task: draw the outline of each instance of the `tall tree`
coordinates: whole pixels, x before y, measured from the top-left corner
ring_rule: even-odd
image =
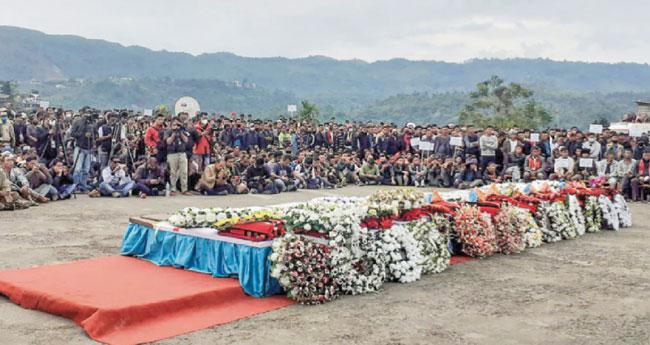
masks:
[[[500,128],[510,128],[514,127],[535,129],[552,122],[552,117],[543,105],[537,103],[532,99],[533,91],[517,83],[504,84],[504,80],[495,75],[489,79],[477,84],[477,90],[470,93],[470,100],[459,113],[459,120],[464,123],[470,123],[480,126],[494,126]]]

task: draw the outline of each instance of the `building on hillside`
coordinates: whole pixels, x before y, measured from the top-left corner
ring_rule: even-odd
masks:
[[[650,116],[650,101],[636,101],[637,106],[637,110],[636,115],[639,116]]]

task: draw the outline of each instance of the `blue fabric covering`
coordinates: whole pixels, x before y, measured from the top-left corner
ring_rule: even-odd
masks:
[[[478,200],[478,195],[472,190],[471,192],[470,190],[469,197],[469,202],[477,202]]]
[[[271,261],[267,259],[272,252],[272,248],[257,248],[239,244],[235,244],[163,231],[157,233],[154,229],[134,223],[130,223],[124,236],[120,254],[134,256],[151,262],[159,266],[171,266],[197,272],[210,274],[214,277],[227,277],[238,278],[242,287],[247,294],[257,297],[264,297],[284,292],[276,279],[270,276]]]

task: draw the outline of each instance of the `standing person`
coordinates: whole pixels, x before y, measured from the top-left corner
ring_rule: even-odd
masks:
[[[488,162],[496,162],[496,151],[498,147],[498,141],[497,137],[493,133],[493,127],[489,126],[485,130],[484,134],[480,137],[479,142],[480,152],[481,156],[480,159],[481,167],[480,171],[484,171],[487,166]]]
[[[16,138],[13,123],[8,119],[6,111],[0,114],[0,149],[5,146],[9,146],[15,149],[16,145]]]
[[[144,142],[152,156],[156,157],[159,163],[165,162],[166,156],[166,147],[164,139],[163,141],[164,133],[164,117],[162,114],[158,114],[153,125],[146,130]]]
[[[196,133],[198,139],[193,147],[193,154],[199,158],[199,167],[201,171],[210,164],[210,153],[211,143],[210,145],[212,139],[210,135],[211,125],[208,121],[208,117],[207,113],[203,113],[199,122],[195,126]]]
[[[186,152],[186,143],[188,142],[190,134],[183,126],[181,119],[177,117],[173,119],[173,120],[171,129],[165,132],[164,139],[167,149],[167,161],[169,166],[171,190],[171,195],[176,195],[178,188],[177,184],[180,178],[181,193],[185,195],[191,195],[187,188],[188,166],[188,162]]]
[[[589,133],[588,140],[588,141],[583,143],[582,146],[583,150],[587,149],[590,153],[588,157],[593,159],[596,161],[599,157],[601,153],[601,145],[596,139],[596,134],[594,133]]]
[[[75,145],[73,163],[73,180],[79,191],[84,192],[94,189],[88,185],[88,180],[91,162],[93,158],[94,138],[94,127],[92,119],[89,113],[84,112],[82,118],[78,119],[72,124],[71,133],[70,135],[75,139]]]
[[[115,113],[109,113],[107,116],[107,122],[102,125],[98,128],[97,142],[99,143],[98,148],[98,153],[100,165],[100,168],[103,169],[108,165],[108,161],[112,150],[117,150],[117,147],[114,148],[115,142],[113,139],[113,131],[117,116]]]
[[[471,125],[467,127],[466,134],[463,139],[465,146],[466,150],[466,154],[473,156],[478,159],[480,155],[479,138],[476,134],[474,129]]]

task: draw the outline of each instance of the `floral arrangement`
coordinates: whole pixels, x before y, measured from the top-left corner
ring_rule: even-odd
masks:
[[[526,248],[532,248],[541,246],[543,243],[543,232],[538,225],[535,219],[530,211],[525,209],[517,208],[516,210],[517,216],[521,225],[524,229],[524,242]]]
[[[413,209],[417,209],[427,203],[423,193],[411,188],[398,188],[396,189],[376,190],[368,199],[368,217],[375,218],[395,215],[399,215],[399,213]]]
[[[571,239],[579,237],[577,229],[571,218],[569,210],[563,201],[556,201],[550,205],[549,211],[549,215],[551,222],[551,229],[548,229],[556,234],[553,235],[554,239],[558,237],[561,239]]]
[[[498,213],[493,217],[494,221],[494,226],[496,238],[496,243],[499,251],[504,254],[509,254],[521,252],[525,248],[524,237],[524,229],[523,224],[517,214],[516,207],[507,205],[505,205],[500,208]]]
[[[483,218],[479,210],[476,206],[465,205],[458,209],[455,219],[455,226],[454,230],[462,246],[462,251],[467,255],[472,257],[483,258],[493,255],[497,251],[496,238],[493,227]]]
[[[420,279],[422,272],[422,264],[424,260],[421,254],[421,248],[420,244],[404,225],[395,225],[390,228],[382,232],[380,236],[380,244],[383,250],[386,264],[387,280],[397,281],[401,283],[406,283],[416,281]]]
[[[174,226],[185,228],[210,228],[223,229],[237,223],[242,220],[257,221],[265,220],[270,218],[271,214],[268,210],[262,209],[257,210],[249,208],[242,209],[226,208],[208,208],[202,209],[194,207],[187,207],[168,217],[168,222]]]
[[[359,225],[359,218],[354,221],[338,224],[329,232],[330,241],[331,261],[334,268],[332,275],[344,293],[354,295],[378,291],[386,279],[386,264],[383,249],[372,233]]]
[[[448,234],[449,222],[445,217],[438,215],[434,215],[431,221],[422,219],[409,223],[407,226],[415,239],[420,243],[421,253],[423,259],[422,264],[422,273],[426,274],[433,273],[439,273],[446,269],[450,263],[450,258]]]
[[[580,236],[584,235],[586,231],[585,218],[578,200],[576,195],[571,194],[567,196],[567,200],[570,217],[576,229],[578,235]]]
[[[584,212],[585,220],[586,232],[591,233],[600,231],[602,224],[602,211],[599,205],[598,196],[591,195],[586,198],[584,206]]]
[[[326,246],[314,243],[303,236],[291,234],[286,235],[273,241],[273,253],[269,258],[272,263],[271,270],[271,276],[278,279],[280,285],[286,289],[289,297],[303,304],[317,304],[332,300],[338,296],[339,291],[335,280],[331,279],[331,267],[329,261],[329,252]]]
[[[560,235],[552,229],[552,226],[550,218],[550,203],[546,201],[542,201],[538,206],[535,216],[536,223],[537,223],[543,236],[542,237],[543,242],[551,243],[559,241],[562,239]]]
[[[603,225],[607,228],[615,231],[619,231],[619,218],[618,213],[611,200],[605,195],[601,194],[598,198],[599,205],[602,212]]]
[[[613,204],[618,216],[619,220],[619,227],[628,227],[632,226],[632,218],[627,203],[624,198],[621,194],[617,194],[614,196],[614,200]]]

